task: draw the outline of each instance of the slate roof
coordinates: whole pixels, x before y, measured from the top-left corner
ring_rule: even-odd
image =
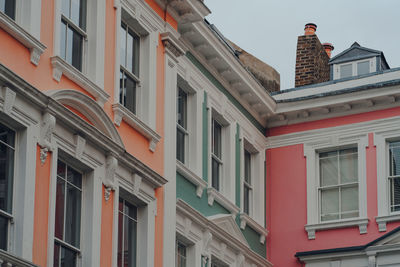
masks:
[[[343,63],[345,62],[359,60],[366,58],[375,57],[380,57],[383,64],[383,69],[390,69],[390,68],[386,60],[383,52],[381,51],[368,48],[360,46],[357,42],[354,42],[351,46],[351,47],[347,49],[330,59],[329,63],[330,65],[335,64]]]

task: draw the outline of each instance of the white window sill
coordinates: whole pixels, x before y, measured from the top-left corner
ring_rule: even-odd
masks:
[[[47,47],[20,26],[17,23],[2,12],[0,12],[0,28],[1,28],[16,39],[27,48],[30,50],[31,57],[30,60],[34,65],[38,65],[40,57],[46,48]]]
[[[64,75],[72,81],[84,89],[95,98],[97,103],[102,107],[104,107],[105,102],[108,100],[109,96],[104,90],[93,82],[86,76],[81,72],[74,67],[58,56],[51,57],[51,62],[53,69],[53,77],[58,83],[60,80],[62,75]]]
[[[240,210],[239,207],[238,207],[229,200],[218,191],[214,188],[210,187],[211,188],[207,188],[208,200],[208,204],[211,206],[213,206],[214,200],[215,200],[221,205],[229,211],[230,211],[232,215],[236,217]]]
[[[149,140],[149,150],[154,152],[157,144],[161,138],[161,136],[142,121],[134,114],[119,103],[114,103],[112,107],[114,114],[114,121],[117,126],[120,126],[122,120],[126,121],[125,122],[136,130]]]
[[[203,193],[203,191],[207,186],[207,182],[202,179],[202,178],[198,176],[189,169],[182,163],[178,160],[176,162],[177,173],[178,172],[182,175],[188,180],[195,185],[196,185],[196,193],[199,198],[201,198]]]
[[[400,213],[395,213],[397,214],[393,214],[385,216],[378,216],[375,218],[378,225],[379,230],[380,232],[384,232],[388,229],[386,229],[386,225],[388,222],[399,221],[400,221]]]
[[[308,235],[308,239],[315,239],[315,232],[317,231],[342,228],[357,226],[359,227],[360,234],[364,234],[367,233],[367,227],[369,220],[366,218],[356,218],[354,219],[349,219],[337,221],[321,222],[323,223],[313,224],[309,224],[305,226],[305,230],[307,231]]]
[[[260,243],[264,244],[265,243],[265,239],[268,234],[268,230],[259,224],[254,220],[247,214],[245,213],[241,213],[240,216],[240,228],[243,230],[245,230],[246,226],[248,226],[260,234]]]

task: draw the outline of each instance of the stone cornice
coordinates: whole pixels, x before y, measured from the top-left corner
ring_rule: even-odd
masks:
[[[133,169],[142,176],[144,181],[156,188],[161,186],[168,181],[138,159],[129,153],[122,147],[96,128],[88,123],[57,101],[46,95],[31,85],[0,63],[0,84],[6,85],[17,93],[17,96],[22,96],[41,109],[42,109],[43,113],[47,112],[55,117],[57,122],[65,125],[70,129],[79,132],[85,136],[87,142],[91,142],[106,153],[115,155],[119,163]]]
[[[212,239],[218,239],[227,244],[235,250],[242,253],[248,261],[255,262],[257,266],[261,266],[272,267],[271,263],[253,251],[245,244],[244,244],[239,240],[228,234],[224,230],[214,223],[209,220],[181,199],[178,199],[176,207],[177,211],[187,217],[195,223],[201,226],[204,230],[204,231],[208,230],[212,235]]]

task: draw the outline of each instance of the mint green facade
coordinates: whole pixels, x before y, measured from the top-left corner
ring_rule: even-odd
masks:
[[[208,203],[208,197],[204,189],[202,196],[198,197],[196,193],[196,185],[193,184],[182,175],[178,173],[176,175],[176,197],[183,200],[199,212],[206,217],[218,214],[230,214],[230,211],[224,208],[216,199],[211,207]],[[260,132],[265,133],[265,129],[222,85],[191,53],[187,53],[187,58],[223,93],[234,105]],[[209,116],[207,105],[207,93],[204,91],[203,101],[201,110],[202,116],[202,139],[201,167],[202,173],[202,179],[208,183],[209,178],[208,176],[209,170],[209,141],[209,129],[210,125]],[[240,137],[240,125],[236,123],[234,154],[235,152],[235,174],[233,178],[235,179],[235,206],[241,207],[241,177],[241,151],[242,141]],[[251,249],[266,259],[266,244],[260,243],[260,234],[247,225],[245,229],[241,230]],[[238,214],[235,220],[240,229],[240,219]]]

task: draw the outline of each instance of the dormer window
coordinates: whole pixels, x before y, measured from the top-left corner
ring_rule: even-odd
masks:
[[[360,60],[349,62],[347,62],[339,64],[334,64],[333,66],[334,72],[333,79],[341,79],[358,76],[363,75],[374,72],[376,72],[376,58],[369,58],[367,59]]]

